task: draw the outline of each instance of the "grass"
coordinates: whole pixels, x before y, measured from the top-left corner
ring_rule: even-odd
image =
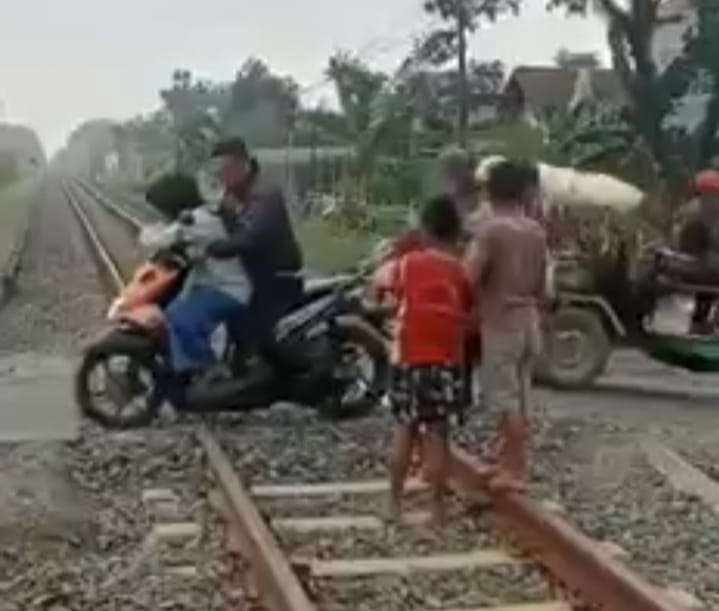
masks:
[[[7,260],[13,250],[18,232],[23,230],[28,217],[30,204],[36,193],[37,184],[35,180],[27,179],[3,187],[0,191],[0,270],[4,269]]]
[[[358,263],[369,254],[379,238],[373,235],[346,231],[342,232],[326,221],[315,218],[303,222],[297,225],[296,232],[305,256],[305,266],[313,271],[329,274],[345,271]]]

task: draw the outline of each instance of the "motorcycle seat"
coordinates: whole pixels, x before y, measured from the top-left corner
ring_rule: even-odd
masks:
[[[704,293],[719,294],[719,270],[712,258],[707,260],[683,253],[667,249],[663,249],[657,253],[655,260],[655,271],[658,282],[663,285],[669,287],[678,292],[693,293]]]

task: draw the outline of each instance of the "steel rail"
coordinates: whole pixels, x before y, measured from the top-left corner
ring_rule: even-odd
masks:
[[[77,178],[72,181],[78,185],[81,189],[114,215],[123,221],[133,232],[137,233],[141,230],[143,223],[131,214],[110,200],[93,186],[81,179]]]
[[[71,184],[67,183],[63,185],[64,194],[79,221],[82,228],[91,245],[91,249],[96,260],[103,271],[103,275],[109,279],[112,285],[113,290],[118,293],[124,288],[125,282],[120,268],[117,262],[103,243],[95,227],[83,207],[75,193],[73,193]]]
[[[456,447],[452,447],[451,477],[459,493],[486,495],[491,502],[499,526],[509,534],[517,537],[520,545],[540,563],[572,593],[579,593],[583,600],[599,606],[603,611],[689,611],[668,598],[660,589],[650,586],[627,567],[611,557],[591,540],[559,516],[549,512],[530,500],[520,495],[494,492],[487,486],[487,469],[466,452]]]
[[[243,555],[249,562],[255,585],[260,593],[262,604],[272,611],[316,611],[316,607],[310,600],[274,536],[259,513],[250,495],[244,488],[221,447],[209,431],[204,427],[198,432],[198,437],[205,451],[209,466],[222,493],[227,511],[226,517],[240,540]]]

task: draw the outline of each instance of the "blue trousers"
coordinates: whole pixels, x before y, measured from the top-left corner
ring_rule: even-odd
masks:
[[[225,293],[209,287],[194,287],[173,302],[167,310],[167,315],[169,330],[171,361],[174,371],[180,373],[205,369],[215,363],[215,355],[211,346],[211,336],[220,324],[226,323],[231,324],[233,331],[242,326],[239,321],[247,316],[247,307]]]

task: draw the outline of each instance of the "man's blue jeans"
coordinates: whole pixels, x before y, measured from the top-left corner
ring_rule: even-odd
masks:
[[[174,371],[180,373],[205,369],[215,363],[216,358],[211,346],[211,336],[220,324],[231,323],[233,329],[240,327],[239,320],[247,316],[247,306],[221,291],[208,287],[194,287],[171,304],[167,310],[167,316],[169,329],[171,360]]]

